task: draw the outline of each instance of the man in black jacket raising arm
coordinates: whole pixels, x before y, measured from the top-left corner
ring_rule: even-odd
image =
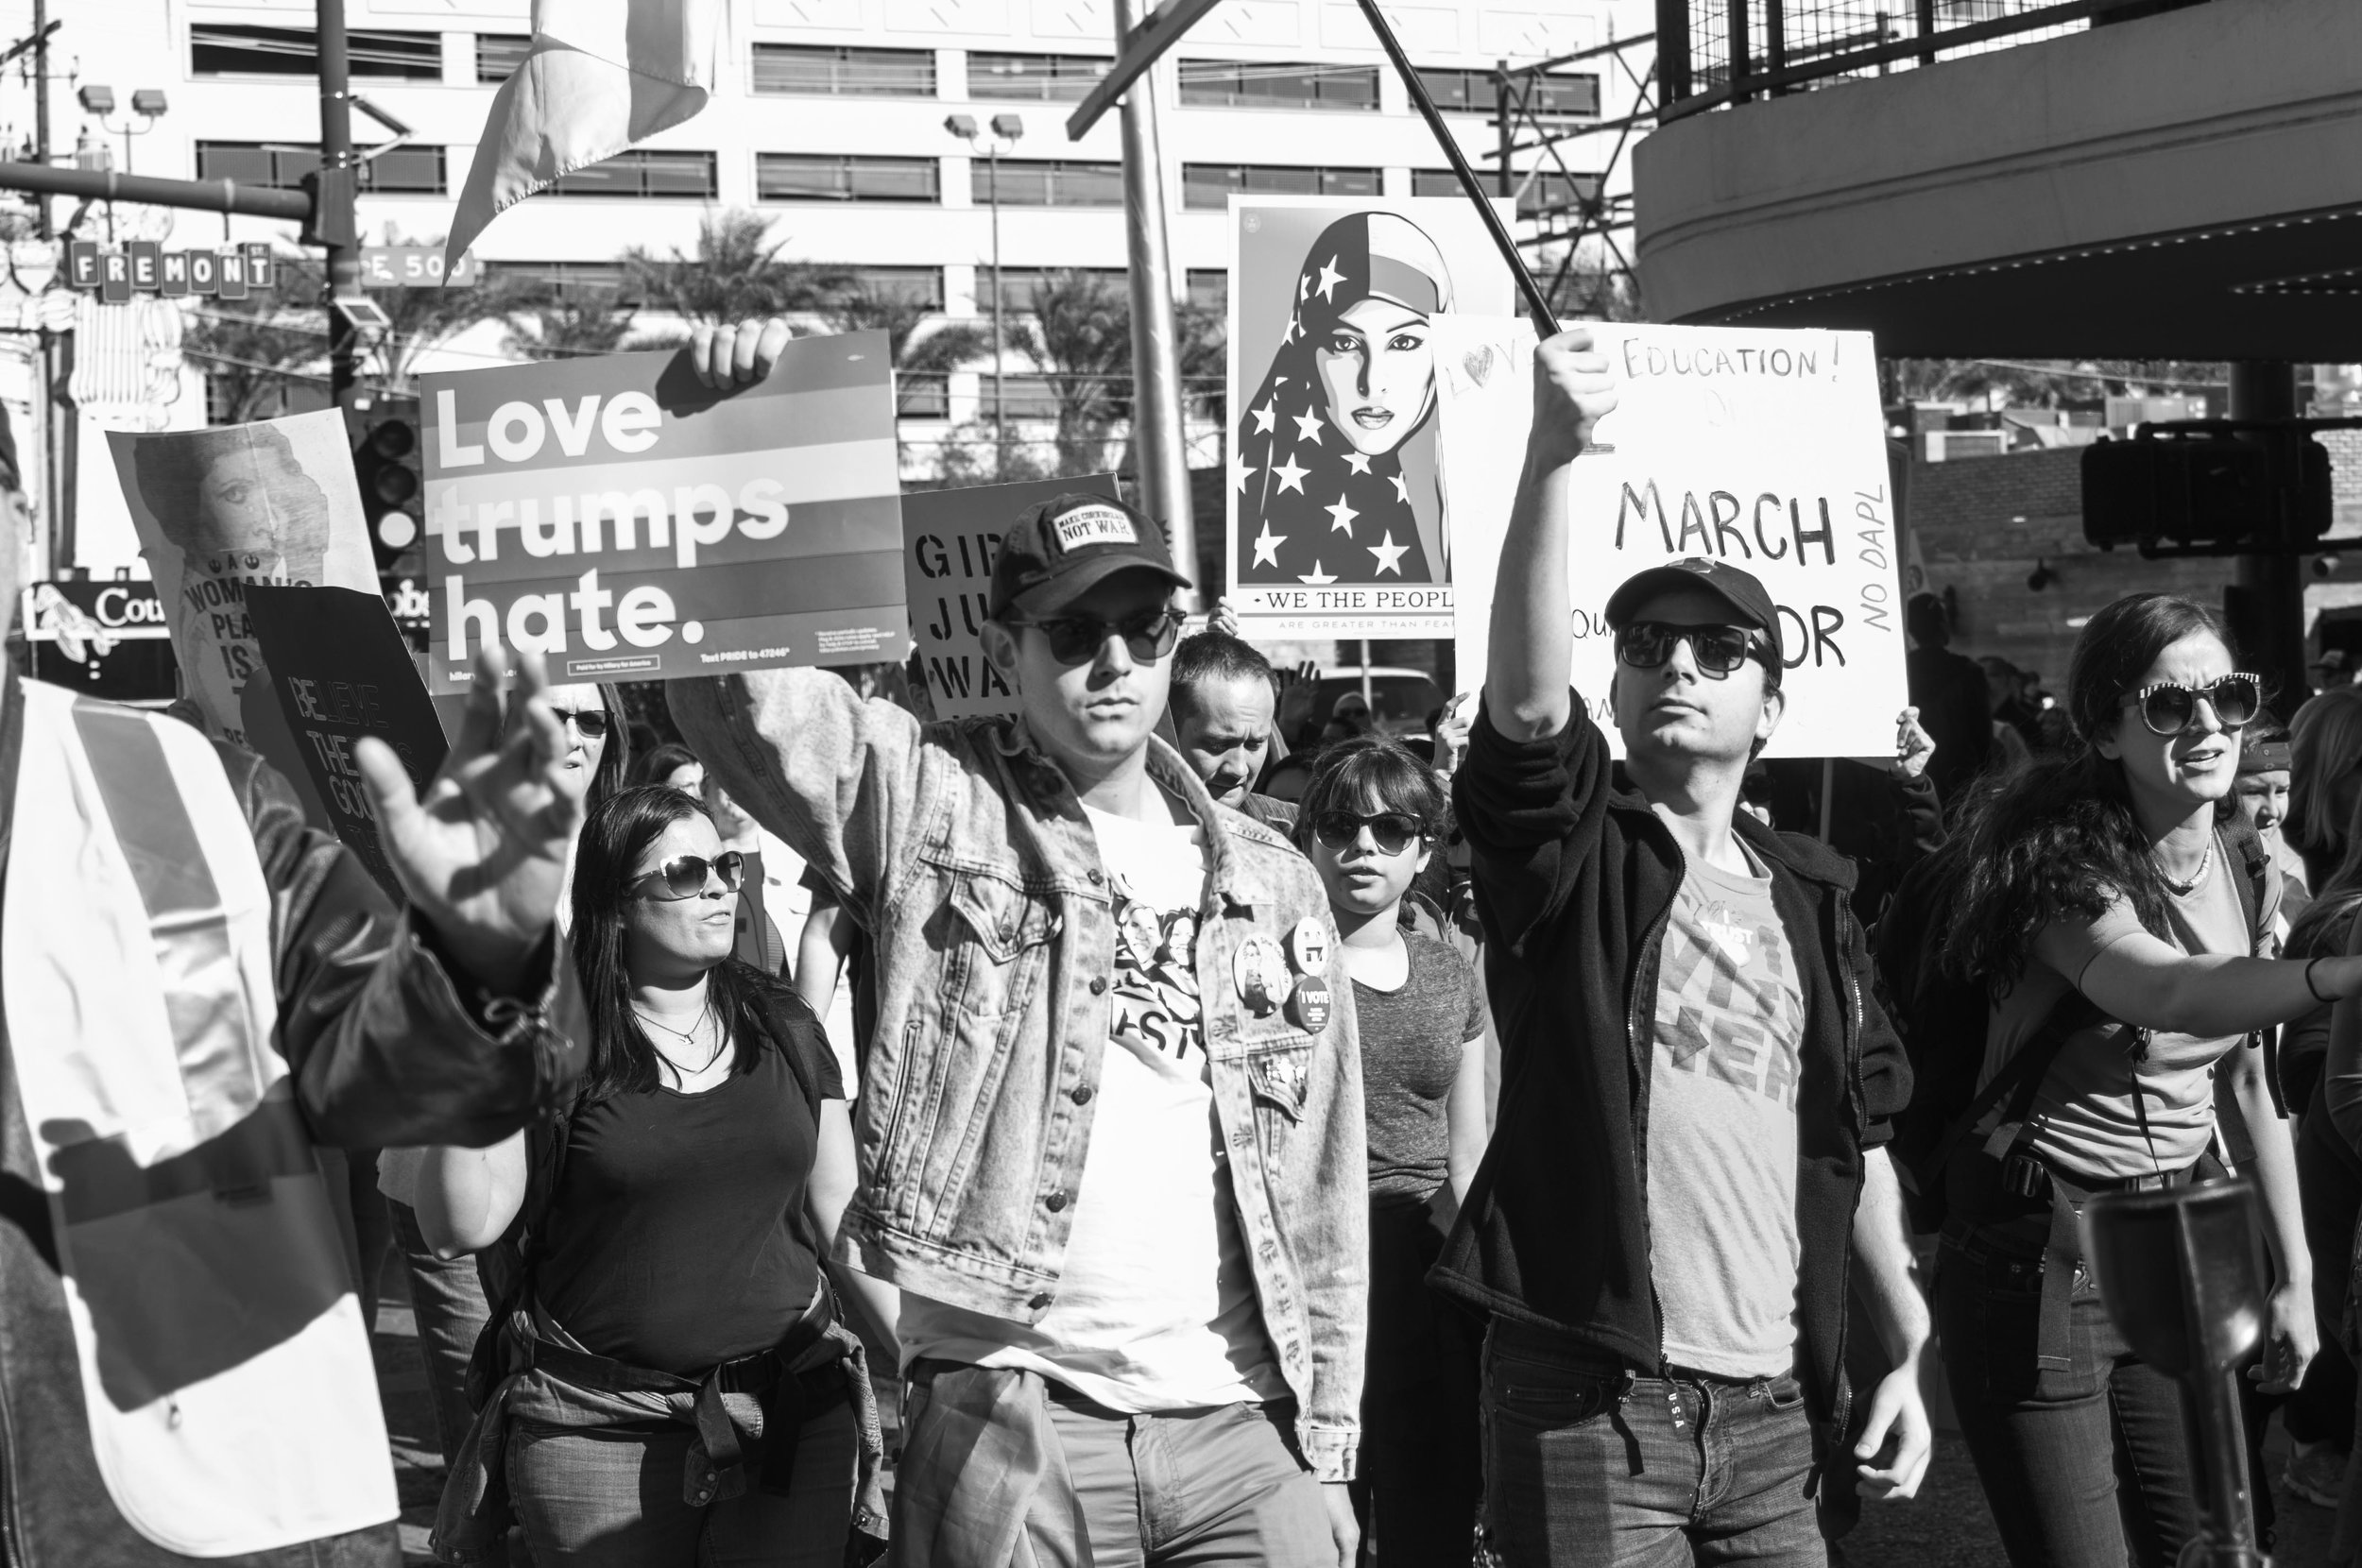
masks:
[[[1898,1190],[1882,1142],[1908,1097],[1908,1067],[1872,993],[1850,863],[1809,838],[1776,834],[1737,810],[1743,773],[1783,713],[1780,618],[1757,579],[1717,559],[1659,564],[1625,581],[1607,600],[1618,662],[1607,694],[1626,753],[1630,789],[1616,787],[1606,739],[1570,690],[1568,528],[1569,475],[1596,423],[1617,404],[1609,363],[1579,328],[1541,345],[1528,457],[1499,563],[1482,710],[1456,784],[1505,1059],[1500,1117],[1489,1152],[1434,1279],[1492,1315],[1484,1355],[1488,1536],[1510,1565],[1820,1564],[1857,1509],[1856,1491],[1908,1497],[1926,1467],[1930,1431],[1916,1382],[1928,1315],[1912,1281]],[[1854,1432],[1843,1344],[1852,1266],[1891,1362]]]

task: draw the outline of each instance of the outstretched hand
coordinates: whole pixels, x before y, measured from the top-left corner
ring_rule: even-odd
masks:
[[[1539,473],[1569,464],[1593,445],[1595,425],[1617,408],[1619,399],[1613,363],[1606,353],[1595,351],[1593,336],[1586,327],[1575,326],[1543,341],[1535,350],[1533,416],[1529,441],[1528,469]]]
[[[490,650],[479,652],[460,735],[424,793],[417,792],[392,747],[374,738],[362,740],[354,753],[390,862],[412,906],[434,926],[449,952],[496,995],[512,995],[525,982],[525,964],[552,925],[563,886],[568,853],[583,814],[588,773],[567,768],[565,731],[547,703],[547,674],[539,654],[521,653],[512,691]]]
[[[786,319],[775,315],[765,320],[752,320],[725,326],[700,325],[694,329],[690,346],[693,369],[706,386],[727,391],[765,380],[795,334]]]

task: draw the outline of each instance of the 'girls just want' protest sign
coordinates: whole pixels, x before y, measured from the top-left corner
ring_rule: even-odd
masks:
[[[540,650],[556,681],[660,679],[782,666],[899,660],[909,652],[890,355],[886,334],[875,332],[796,340],[764,382],[723,394],[701,384],[684,350],[625,353],[422,377],[431,640],[427,681],[436,694],[467,690],[474,654],[484,646]]]

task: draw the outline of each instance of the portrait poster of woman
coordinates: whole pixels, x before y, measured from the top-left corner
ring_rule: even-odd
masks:
[[[1228,593],[1248,636],[1452,637],[1451,479],[1443,458],[1429,324],[1440,315],[1508,315],[1515,307],[1515,285],[1477,211],[1462,198],[1233,197],[1229,341]]]
[[[248,424],[159,433],[110,432],[110,444],[128,508],[166,617],[186,696],[196,704],[209,732],[241,744],[249,744],[240,699],[263,662],[243,602],[248,585],[337,587],[376,593],[379,586],[343,415],[333,409]]]

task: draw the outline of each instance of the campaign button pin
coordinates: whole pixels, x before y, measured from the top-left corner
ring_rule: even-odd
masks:
[[[1290,1020],[1307,1032],[1316,1032],[1326,1028],[1330,1018],[1333,1005],[1331,991],[1326,980],[1317,976],[1306,975],[1296,981],[1288,1004]]]
[[[1233,978],[1238,996],[1255,1015],[1266,1015],[1277,1008],[1286,979],[1285,962],[1278,943],[1260,933],[1248,935],[1234,952]]]
[[[1317,916],[1306,916],[1295,924],[1287,940],[1289,957],[1296,972],[1311,974],[1325,970],[1329,955],[1329,937],[1325,924]]]

